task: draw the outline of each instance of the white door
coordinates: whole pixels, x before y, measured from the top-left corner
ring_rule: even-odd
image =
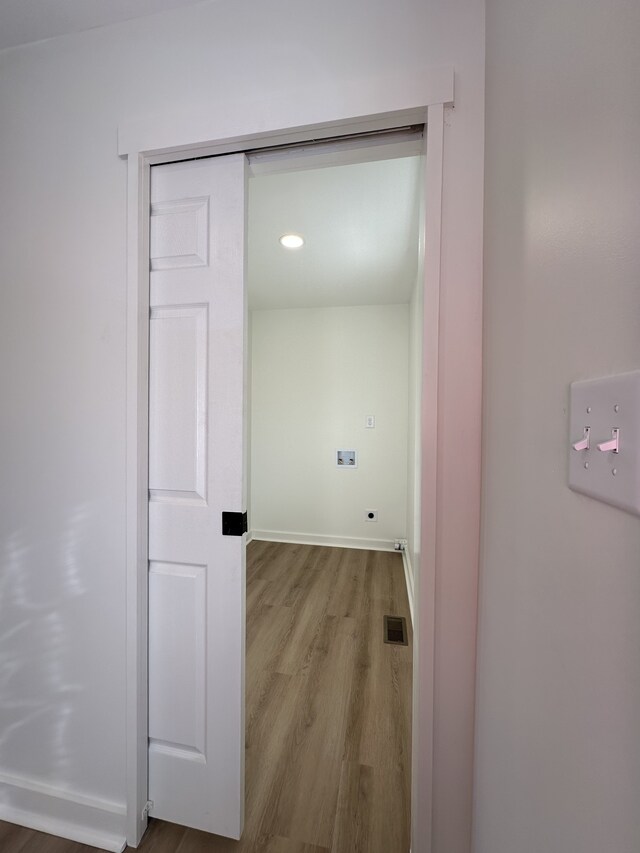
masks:
[[[150,314],[149,555],[149,794],[152,816],[238,839],[243,827],[244,785],[245,537],[242,532],[246,485],[244,428],[246,312],[245,277],[246,159],[241,154],[152,167],[150,246],[151,270]],[[233,513],[224,517],[232,535],[223,535],[222,513]]]

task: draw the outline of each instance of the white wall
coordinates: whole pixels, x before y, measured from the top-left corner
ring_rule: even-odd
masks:
[[[603,853],[636,853],[640,846],[640,520],[567,489],[568,385],[572,380],[640,368],[640,109],[640,7],[637,2],[489,0],[487,18],[487,136],[486,153],[484,510],[480,613],[474,839],[476,853]]]
[[[0,817],[28,808],[45,821],[60,817],[59,833],[84,822],[116,842],[122,833],[125,786],[125,370],[126,164],[116,157],[116,130],[123,121],[192,107],[221,112],[258,89],[267,109],[271,98],[290,98],[292,124],[309,87],[324,100],[339,100],[346,87],[401,73],[423,76],[434,64],[455,63],[457,76],[456,111],[449,116],[445,224],[464,222],[444,243],[445,283],[452,282],[442,318],[459,311],[475,327],[481,199],[483,10],[482,0],[397,0],[354,0],[299,7],[293,17],[285,0],[265,0],[259,4],[217,0],[187,9],[0,52],[0,186],[0,278],[2,290],[0,375],[2,448],[0,535],[3,551],[2,625],[17,629],[2,640],[4,674],[10,675],[3,688]],[[435,851],[462,852],[468,830],[469,746],[472,723],[473,549],[460,533],[473,510],[455,499],[468,475],[466,444],[462,454],[442,462],[452,478],[441,552],[449,570],[440,584],[438,722]],[[446,421],[453,416],[457,389],[473,387],[474,376],[460,353],[449,365]],[[432,792],[419,781],[415,852],[426,832],[420,821]],[[428,778],[429,760],[420,761],[420,778]]]
[[[393,548],[393,539],[406,537],[408,350],[408,305],[252,311],[252,461],[250,527],[256,537],[367,547]],[[350,470],[335,467],[335,449],[356,449],[358,467]],[[378,510],[378,522],[365,522],[365,508]],[[366,429],[366,415],[375,415],[375,429]]]

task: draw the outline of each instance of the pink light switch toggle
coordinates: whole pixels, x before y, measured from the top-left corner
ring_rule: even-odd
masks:
[[[619,432],[620,432],[618,428],[612,428],[612,436],[611,440],[599,443],[597,445],[598,450],[604,452],[610,452],[619,453]]]
[[[579,441],[572,444],[573,450],[579,451],[588,450],[590,446],[590,427],[585,427],[583,433],[583,438]]]

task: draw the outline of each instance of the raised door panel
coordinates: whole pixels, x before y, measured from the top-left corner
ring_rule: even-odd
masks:
[[[209,197],[203,197],[152,203],[150,227],[150,259],[152,271],[206,266],[208,262],[209,230]]]
[[[149,662],[149,735],[151,749],[174,750],[193,760],[206,760],[205,716],[206,686],[206,566],[167,563],[151,563],[149,571],[149,626],[150,644],[154,651]]]
[[[152,307],[150,325],[150,400],[149,483],[151,500],[206,500],[207,436],[207,357],[208,311],[206,305]]]

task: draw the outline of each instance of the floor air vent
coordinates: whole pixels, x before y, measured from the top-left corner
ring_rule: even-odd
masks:
[[[384,642],[389,644],[402,645],[408,645],[406,625],[406,621],[404,617],[390,616],[384,615]]]

